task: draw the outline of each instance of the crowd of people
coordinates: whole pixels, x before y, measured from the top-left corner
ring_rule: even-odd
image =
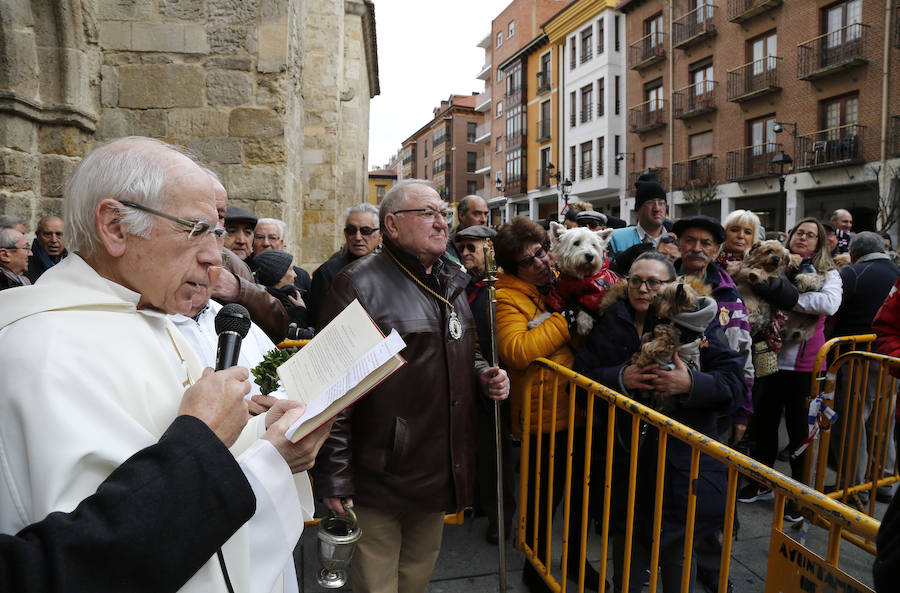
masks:
[[[92,565],[80,566],[79,542],[116,550],[118,585],[147,569],[138,544],[166,550],[166,562],[179,565],[153,581],[154,591],[297,590],[291,552],[316,501],[337,514],[352,505],[364,534],[351,564],[354,591],[424,592],[440,549],[444,514],[472,506],[489,520],[484,538],[497,544],[501,524],[508,535],[515,510],[513,443],[527,432],[530,449],[565,451],[569,436],[575,440],[568,557],[584,561],[568,572],[596,590],[600,575],[576,550],[583,520],[599,520],[602,488],[582,502],[586,410],[575,400],[542,396],[537,384],[525,409],[526,370],[540,356],[555,361],[630,397],[646,401],[688,426],[772,465],[786,444],[794,477],[799,477],[813,358],[827,336],[866,333],[874,318],[883,349],[894,356],[900,349],[900,270],[891,259],[889,237],[866,231],[854,233],[851,213],[838,209],[827,222],[805,217],[784,235],[765,231],[755,213],[738,209],[722,221],[702,215],[670,220],[665,190],[651,174],[637,181],[634,226],[576,200],[561,221],[566,228],[595,231],[607,241],[611,284],[588,332],[577,334],[580,305],[550,297],[558,280],[558,254],[551,247],[549,223],[520,216],[492,228],[486,201],[466,195],[453,213],[428,180],[402,180],[387,192],[379,207],[362,203],[344,212],[344,245],[310,275],[285,251],[287,224],[231,204],[217,175],[178,147],[145,138],[125,138],[98,147],[81,162],[64,188],[64,213],[41,218],[30,246],[22,218],[0,216],[0,270],[0,336],[13,372],[0,394],[0,532],[4,567],[23,557],[32,568],[62,556],[52,570],[90,584]],[[284,439],[284,428],[304,410],[279,391],[264,396],[246,373],[284,338],[310,338],[356,299],[385,334],[395,329],[405,341],[405,365],[351,407],[295,446]],[[616,590],[640,591],[649,562],[659,434],[645,428],[633,440],[629,422],[617,422],[612,481],[627,484],[629,442],[640,441],[629,584],[623,581],[626,524],[625,497],[613,498],[611,533]],[[726,467],[701,455],[692,570],[710,591],[717,587],[726,491]],[[664,591],[679,588],[691,453],[685,445],[669,439],[659,563]],[[699,295],[677,320],[683,340],[699,343],[696,357],[673,355],[671,364],[631,364],[646,338],[675,319],[660,302],[679,285]],[[550,536],[542,517],[560,510],[566,457],[558,454],[542,467],[540,486],[531,472],[525,491],[541,495],[538,508],[520,501],[528,538],[541,550]],[[236,369],[212,371],[216,357],[215,315],[229,302],[244,305],[253,320]],[[739,263],[765,249],[796,264],[751,283]],[[171,505],[135,495],[137,470],[172,493]],[[486,247],[491,244],[496,258],[496,336],[491,335]],[[772,491],[752,481],[743,485],[737,499],[748,504],[774,497]],[[165,524],[180,507],[183,531],[139,533],[148,524]],[[179,460],[215,468],[234,490],[223,495],[208,475]],[[527,561],[522,579],[533,593],[550,589]],[[493,401],[500,402],[502,472],[498,475]],[[595,436],[594,475],[602,475],[606,440]],[[140,519],[108,526],[107,507]],[[201,510],[181,501],[192,489],[210,502]],[[595,434],[606,431],[607,412],[595,410]],[[799,509],[788,503],[784,519],[801,521]],[[776,440],[782,414],[790,442]],[[864,480],[865,434],[856,473]],[[53,538],[60,550],[41,548],[42,539]],[[504,501],[497,502],[496,480],[503,480]],[[196,451],[189,457],[171,452],[188,445]],[[891,438],[887,466],[892,469],[896,451]],[[886,486],[876,492],[885,501],[894,493]],[[67,527],[78,531],[65,539],[55,535]],[[221,459],[226,445],[238,464]],[[573,436],[567,433],[570,414],[576,418]]]

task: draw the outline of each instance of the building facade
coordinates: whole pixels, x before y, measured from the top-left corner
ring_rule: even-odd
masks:
[[[7,0],[0,3],[0,155],[0,211],[22,216],[32,231],[42,215],[62,213],[61,186],[82,157],[97,144],[124,135],[147,135],[188,147],[223,180],[231,202],[265,216],[281,218],[288,223],[287,246],[304,266],[314,268],[344,242],[340,232],[344,208],[367,198],[369,99],[379,93],[374,7],[370,0],[287,0],[167,2],[84,2],[73,0]]]
[[[900,8],[863,0],[786,2],[775,0],[733,0],[719,5],[711,0],[672,3],[655,0],[628,0],[618,5],[626,19],[628,82],[627,87],[628,137],[626,149],[629,183],[643,170],[654,169],[670,192],[670,214],[676,217],[700,212],[721,218],[738,207],[755,211],[769,230],[784,230],[806,215],[824,219],[838,206],[852,211],[856,230],[891,227],[900,168],[898,78]]]
[[[398,176],[396,170],[390,169],[377,169],[368,172],[368,190],[367,201],[374,205],[379,205],[384,195],[398,180]]]
[[[400,153],[401,160],[399,179],[419,178],[431,180],[440,194],[447,201],[453,203],[470,194],[481,194],[484,190],[484,175],[477,173],[479,162],[483,159],[484,145],[477,142],[478,129],[484,119],[484,113],[474,109],[481,95],[477,93],[470,95],[452,95],[435,109],[433,119],[418,130],[403,142]]]
[[[591,202],[596,210],[619,215],[626,172],[620,155],[625,151],[625,111],[623,102],[625,95],[625,20],[622,14],[616,11],[612,0],[578,0],[553,17],[544,27],[557,53],[559,63],[558,78],[561,115],[557,143],[560,149],[557,159],[560,174],[572,182],[570,198]]]

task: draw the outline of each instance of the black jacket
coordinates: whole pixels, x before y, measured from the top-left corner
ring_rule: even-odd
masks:
[[[842,302],[835,316],[834,336],[842,336],[872,333],[872,323],[879,309],[884,302],[894,283],[900,276],[900,269],[884,254],[869,254],[853,264],[839,270],[843,286]]]
[[[339,272],[347,265],[358,258],[345,248],[335,253],[312,273],[310,289],[308,295],[305,299],[310,320],[315,324],[318,320],[318,316],[333,281]]]
[[[157,593],[173,592],[182,587],[255,512],[255,500],[251,487],[231,453],[203,422],[190,416],[179,416],[157,443],[138,452],[116,469],[99,487],[96,493],[82,501],[71,513],[53,512],[42,521],[28,526],[16,535],[0,535],[0,593],[26,592]]]

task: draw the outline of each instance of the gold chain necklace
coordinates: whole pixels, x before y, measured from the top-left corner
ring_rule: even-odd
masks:
[[[420,280],[409,270],[393,255],[389,249],[384,249],[387,253],[404,272],[422,288],[448,306],[450,310],[450,314],[448,324],[448,330],[452,339],[459,339],[462,335],[462,326],[455,311],[453,304],[448,300],[433,290]]]

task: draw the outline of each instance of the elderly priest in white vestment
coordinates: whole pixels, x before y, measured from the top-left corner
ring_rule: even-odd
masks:
[[[214,180],[193,159],[171,145],[145,138],[125,138],[102,145],[82,160],[64,190],[65,231],[72,254],[44,274],[34,286],[5,290],[0,295],[0,348],[3,352],[3,379],[0,389],[0,531],[11,534],[57,510],[70,511],[122,462],[137,451],[156,442],[176,416],[183,391],[192,384],[206,380],[197,356],[165,314],[189,313],[192,299],[214,283],[221,260],[221,235],[214,199]],[[245,470],[257,500],[256,515],[223,546],[224,570],[215,556],[180,590],[194,592],[224,592],[228,589],[223,573],[227,572],[235,592],[297,591],[291,553],[302,531],[303,517],[313,511],[306,473],[331,425],[327,425],[295,446],[282,438],[272,442],[258,438],[291,404],[278,403],[268,413],[251,418],[232,450]]]

